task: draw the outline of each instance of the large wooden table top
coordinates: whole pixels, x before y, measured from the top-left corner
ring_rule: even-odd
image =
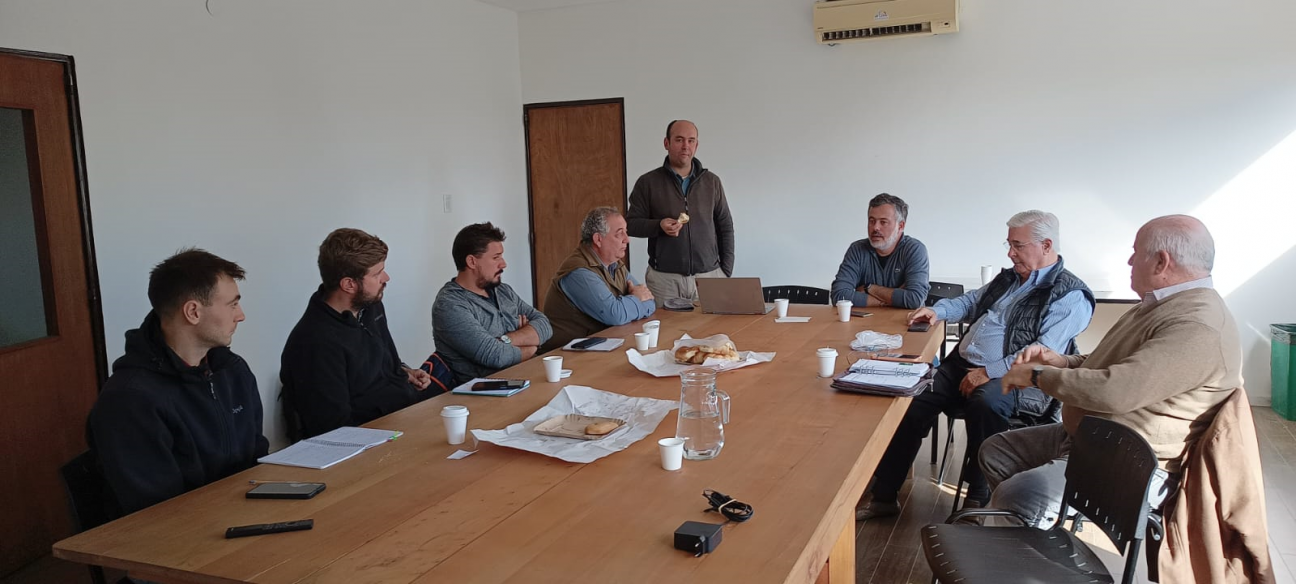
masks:
[[[651,436],[592,464],[577,464],[484,443],[477,453],[459,461],[445,458],[460,447],[447,445],[439,412],[444,405],[461,404],[470,408],[469,428],[498,429],[521,420],[548,402],[564,384],[583,385],[627,395],[679,400],[679,378],[655,378],[633,369],[622,351],[562,353],[573,376],[559,383],[546,383],[539,358],[502,372],[499,377],[532,379],[532,387],[510,398],[442,395],[375,421],[368,426],[405,431],[404,436],[323,471],[264,464],[54,545],[56,558],[129,570],[133,575],[168,582],[586,582],[813,582],[832,556],[827,577],[854,579],[854,508],[909,400],[839,393],[816,375],[815,348],[836,347],[839,371],[852,356],[848,343],[859,330],[903,331],[904,310],[879,309],[872,316],[839,323],[831,306],[793,305],[789,313],[814,317],[809,323],[775,323],[773,316],[726,316],[658,311],[663,350],[685,331],[696,338],[726,332],[740,350],[777,351],[776,360],[721,374],[716,385],[733,396],[722,454],[710,461],[687,461],[677,473],[661,470],[656,440],[674,435],[677,415],[669,413]],[[726,525],[720,549],[700,558],[672,548],[672,533],[683,521],[721,522],[715,514],[704,513],[703,489],[716,489],[754,506],[750,522]],[[322,481],[328,488],[312,500],[249,500],[244,497],[251,479]],[[228,526],[314,518],[314,530],[229,540],[222,538]],[[932,356],[941,342],[935,326],[929,333],[905,333],[903,352]],[[625,337],[630,348],[641,321],[602,332],[602,336]]]

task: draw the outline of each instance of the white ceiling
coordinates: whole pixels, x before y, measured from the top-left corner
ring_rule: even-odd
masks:
[[[520,12],[548,9],[579,5],[616,1],[620,0],[478,0],[482,2]]]

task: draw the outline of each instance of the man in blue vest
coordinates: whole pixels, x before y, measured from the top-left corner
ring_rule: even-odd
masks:
[[[858,521],[898,514],[897,494],[926,435],[942,413],[964,412],[968,452],[976,453],[985,438],[1007,430],[1013,416],[1042,416],[1048,408],[1050,399],[1036,388],[1003,394],[1001,379],[1011,367],[1018,353],[1031,344],[1041,344],[1059,353],[1067,353],[1075,337],[1088,326],[1094,310],[1094,295],[1080,279],[1065,269],[1059,250],[1059,222],[1054,214],[1033,210],[1015,214],[1008,222],[1007,255],[1014,265],[981,288],[909,313],[909,322],[971,322],[970,328],[957,347],[939,367],[931,390],[914,397],[875,473],[871,501],[856,513]],[[989,487],[974,458],[963,475],[969,483],[968,506],[982,506],[989,497]]]

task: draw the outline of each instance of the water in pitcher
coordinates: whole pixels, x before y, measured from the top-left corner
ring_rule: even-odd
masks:
[[[680,414],[677,427],[677,437],[684,439],[684,458],[692,460],[705,460],[713,458],[719,454],[724,444],[724,434],[719,411],[713,412],[692,411]]]

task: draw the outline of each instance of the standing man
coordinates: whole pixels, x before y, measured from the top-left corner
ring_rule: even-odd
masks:
[[[546,311],[554,330],[554,336],[541,348],[541,353],[562,346],[576,338],[585,337],[604,328],[621,325],[650,316],[656,309],[652,294],[647,287],[634,281],[623,261],[628,245],[627,222],[620,212],[611,207],[598,207],[588,213],[581,225],[580,243],[562,264],[553,278],[545,299]]]
[[[158,264],[149,275],[148,295],[152,308],[139,328],[126,333],[125,354],[114,363],[113,370],[89,416],[89,442],[121,512],[128,514],[254,466],[258,458],[267,455],[268,443],[262,432],[263,410],[256,380],[247,363],[229,349],[237,325],[245,319],[237,281],[245,277],[242,267],[200,249],[186,249]]]
[[[648,238],[649,263],[645,280],[658,306],[670,298],[697,299],[695,277],[731,277],[734,265],[734,232],[732,219],[720,178],[705,168],[694,156],[698,143],[698,128],[688,120],[676,120],[669,123],[663,145],[668,153],[663,165],[642,175],[631,191],[627,218],[629,236]]]
[[[322,284],[309,300],[307,308],[289,336],[281,356],[284,409],[290,439],[309,438],[343,426],[357,426],[406,407],[430,395],[423,392],[432,380],[425,371],[408,367],[401,361],[389,330],[382,296],[390,278],[384,269],[389,247],[379,238],[358,229],[342,228],[331,232],[319,248],[318,263]]]
[[[956,349],[938,367],[931,390],[914,396],[877,468],[870,503],[856,514],[859,521],[899,513],[897,496],[925,436],[942,413],[965,412],[967,451],[975,454],[986,437],[1008,430],[1010,417],[1025,415],[1041,417],[1048,410],[1049,398],[1038,391],[1003,394],[1001,382],[1019,352],[1034,344],[1042,344],[1063,353],[1089,324],[1095,304],[1092,293],[1081,280],[1066,269],[1059,253],[1059,222],[1054,214],[1034,210],[1018,213],[1008,220],[1007,254],[1014,268],[1005,270],[984,287],[909,313],[909,323],[943,320],[972,323]],[[969,485],[968,506],[983,506],[989,497],[989,488],[977,465],[970,464],[964,474]]]
[[[443,286],[434,303],[432,314],[434,338],[437,350],[453,373],[458,385],[475,378],[484,377],[536,356],[540,346],[554,334],[547,317],[521,299],[509,285],[502,283],[502,274],[507,265],[503,257],[505,233],[488,222],[466,226],[455,236],[451,252],[459,274]]]
[[[904,234],[908,210],[908,205],[898,197],[883,193],[872,198],[869,203],[868,220],[869,237],[852,243],[845,255],[831,289],[833,302],[849,299],[854,306],[891,306],[914,309],[922,306],[930,289],[929,278],[929,263],[926,247],[918,240]]]
[[[1242,349],[1237,324],[1211,280],[1214,257],[1213,237],[1200,221],[1184,214],[1155,218],[1138,230],[1129,262],[1132,288],[1143,300],[1123,315],[1089,355],[1063,355],[1044,347],[1027,347],[1003,380],[1004,389],[1015,393],[1035,388],[1062,401],[1062,423],[1007,432],[987,441],[980,454],[980,464],[994,489],[991,505],[1018,512],[1036,527],[1048,527],[1056,517],[1060,507],[1071,435],[1086,414],[1114,420],[1138,432],[1150,443],[1159,461],[1149,502],[1155,508],[1176,488],[1187,451],[1211,424],[1220,404],[1242,385]]]

